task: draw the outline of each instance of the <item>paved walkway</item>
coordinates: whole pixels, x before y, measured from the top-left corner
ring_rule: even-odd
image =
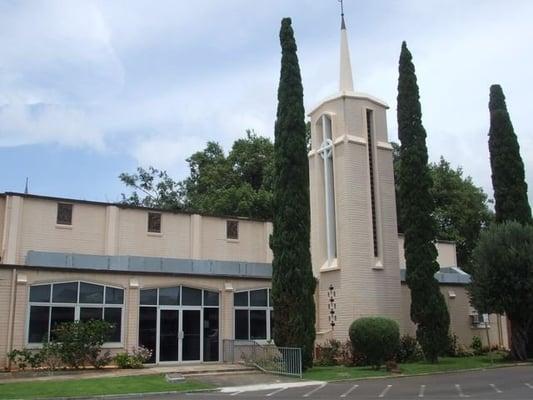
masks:
[[[166,366],[157,366],[140,369],[127,369],[105,368],[98,370],[94,369],[71,371],[56,371],[51,373],[45,372],[22,372],[0,373],[0,383],[6,383],[32,381],[65,380],[133,376],[158,374],[173,373],[178,373],[190,376],[201,376],[207,378],[212,375],[220,376],[226,374],[236,375],[237,374],[248,374],[256,370],[240,365],[219,363],[207,364],[193,364]]]

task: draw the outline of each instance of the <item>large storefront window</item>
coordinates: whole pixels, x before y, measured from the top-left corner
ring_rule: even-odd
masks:
[[[272,310],[270,294],[270,289],[260,289],[254,290],[235,292],[234,297],[235,321],[235,340],[271,340],[271,318]]]
[[[36,285],[30,287],[29,304],[29,316],[27,342],[31,344],[41,343],[54,338],[54,329],[60,324],[65,322],[97,320],[104,320],[113,324],[113,329],[109,342],[119,344],[122,340],[122,320],[124,297],[124,289],[85,282],[77,281],[71,282]]]
[[[160,288],[141,289],[140,294],[139,323],[139,344],[153,351],[150,363],[190,361],[219,361],[219,293],[217,292],[181,286]]]

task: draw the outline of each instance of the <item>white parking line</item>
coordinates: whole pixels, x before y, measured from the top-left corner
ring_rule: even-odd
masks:
[[[378,397],[382,398],[386,396],[387,392],[389,391],[392,386],[392,385],[389,384],[381,393]]]
[[[459,384],[455,384],[455,386],[458,392],[459,396],[459,397],[463,398],[467,398],[471,396],[464,394],[462,390],[460,385]]]
[[[525,383],[525,384],[528,388],[533,389],[533,385],[529,383]]]
[[[325,383],[321,385],[307,393],[302,396],[304,397],[308,397],[310,396],[319,390],[323,388],[328,384],[326,383]]]
[[[231,393],[230,396],[235,396],[240,394],[244,392],[240,391],[236,391],[238,392]]]
[[[342,398],[347,397],[352,391],[356,389],[359,385],[356,384],[354,385],[348,390],[344,393],[339,396]]]
[[[284,387],[280,388],[270,393],[266,394],[266,397],[274,396],[276,394],[283,391],[288,389],[287,387]]]
[[[490,386],[498,393],[504,393],[494,384],[489,384],[489,386]]]
[[[419,391],[418,397],[421,398],[425,397],[424,396],[424,392],[425,392],[426,385],[421,385]]]

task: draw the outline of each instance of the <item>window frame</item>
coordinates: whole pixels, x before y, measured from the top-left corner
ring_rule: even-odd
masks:
[[[28,285],[27,296],[27,309],[25,321],[24,340],[25,347],[32,349],[37,349],[42,348],[43,342],[30,342],[29,337],[31,306],[48,307],[48,330],[47,337],[50,341],[51,329],[51,316],[53,307],[65,307],[74,309],[74,321],[80,321],[80,308],[98,308],[102,310],[102,321],[104,317],[105,308],[117,308],[121,309],[120,342],[107,342],[103,344],[102,348],[124,348],[125,336],[124,330],[126,307],[126,288],[115,285],[111,285],[83,280],[69,280],[65,281],[41,282]],[[53,302],[53,288],[54,284],[62,284],[65,283],[78,283],[76,303]],[[97,285],[104,287],[104,297],[102,303],[80,303],[80,287],[81,283]],[[30,301],[30,296],[31,288],[37,286],[43,285],[50,285],[50,294],[48,302],[34,302]],[[123,290],[123,300],[122,304],[106,304],[106,287]]]
[[[273,311],[273,307],[271,303],[271,293],[272,289],[268,287],[264,287],[260,288],[256,288],[233,291],[233,297],[237,293],[247,292],[248,296],[248,306],[237,306],[233,305],[233,338],[237,341],[255,341],[259,343],[266,343],[272,340],[271,331],[271,316]],[[266,339],[251,339],[251,311],[265,311],[266,315]],[[248,317],[248,339],[236,339],[236,322],[237,324],[236,314],[236,310],[243,310],[247,311]],[[267,306],[251,306],[251,291],[267,290]]]
[[[157,235],[161,235],[162,233],[162,221],[163,213],[161,212],[153,211],[149,211],[147,214],[147,233],[150,234]],[[153,216],[158,216],[159,218],[159,230],[152,230],[151,223],[151,217],[155,217]]]
[[[72,227],[73,223],[73,215],[74,205],[73,203],[59,202],[57,203],[56,212],[56,225],[64,227]],[[59,218],[60,212],[60,208],[62,207],[65,206],[70,209],[70,219],[69,223],[63,222],[61,222]]]

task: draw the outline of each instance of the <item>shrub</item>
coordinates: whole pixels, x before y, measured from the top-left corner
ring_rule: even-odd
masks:
[[[453,357],[458,357],[459,345],[458,339],[457,335],[453,333],[449,333],[448,336],[447,345],[442,354],[441,353],[442,356]]]
[[[472,342],[471,347],[475,355],[479,355],[483,354],[483,347],[481,339],[479,336],[475,336],[472,338]]]
[[[400,339],[398,350],[396,357],[397,362],[399,363],[414,362],[421,361],[424,357],[422,349],[420,345],[415,338],[409,335],[403,335]]]
[[[102,354],[102,346],[109,338],[113,328],[113,325],[105,321],[99,320],[91,320],[86,322],[75,321],[60,324],[53,332],[55,341],[60,344],[59,347],[61,360],[67,366],[73,368],[79,368],[86,365],[91,365],[96,368],[100,368],[110,362],[109,350]]]
[[[39,352],[35,352],[25,348],[21,350],[16,349],[11,351],[7,354],[9,360],[17,365],[17,368],[23,371],[28,367],[34,369],[40,366],[42,361],[41,356]]]
[[[365,317],[354,321],[350,327],[349,334],[352,344],[354,353],[362,353],[370,365],[377,369],[386,361],[394,358],[398,351],[400,339],[399,327],[397,323],[389,318],[379,317]]]
[[[315,361],[316,365],[323,366],[332,366],[337,365],[339,360],[341,357],[341,342],[335,339],[330,339],[323,345],[317,345],[316,351],[317,357]]]
[[[54,371],[58,369],[62,366],[61,348],[61,344],[56,342],[45,342],[39,353],[41,358],[42,366],[46,369],[50,371]]]
[[[143,364],[149,360],[152,355],[152,351],[142,346],[133,349],[131,353],[127,352],[120,353],[115,356],[114,359],[115,364],[120,368],[125,369],[129,368],[136,369],[143,368]]]

